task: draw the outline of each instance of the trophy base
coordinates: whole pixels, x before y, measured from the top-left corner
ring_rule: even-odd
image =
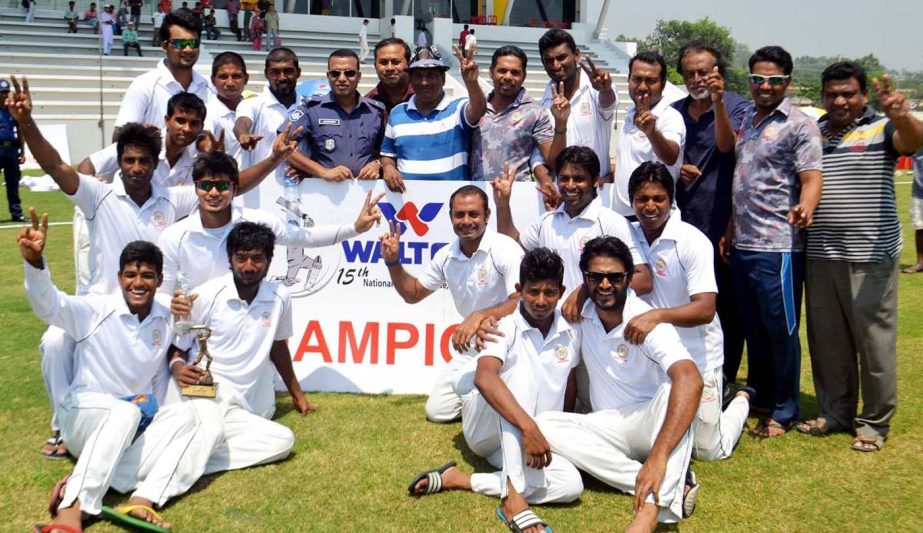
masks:
[[[181,393],[185,396],[193,397],[216,398],[216,384],[211,385],[196,385],[184,387],[181,387]]]

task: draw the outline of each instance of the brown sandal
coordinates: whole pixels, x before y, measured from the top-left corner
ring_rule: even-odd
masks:
[[[857,435],[850,448],[856,451],[869,453],[882,451],[884,440],[883,436],[875,436]]]
[[[763,439],[778,437],[783,435],[789,431],[794,426],[794,422],[792,421],[784,425],[770,418],[761,421],[759,425],[750,434]]]

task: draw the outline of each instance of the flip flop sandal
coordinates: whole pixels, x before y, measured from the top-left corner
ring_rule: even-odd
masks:
[[[856,436],[850,448],[856,451],[868,453],[879,452],[883,447],[884,438],[880,436]]]
[[[70,474],[63,477],[54,485],[49,502],[48,509],[49,513],[52,518],[56,517],[59,506],[63,500],[65,487],[69,479]]]
[[[822,417],[818,417],[818,418],[801,422],[795,425],[795,429],[800,433],[806,434],[817,437],[823,437],[842,430],[835,427],[828,423],[826,419]]]
[[[552,528],[537,516],[531,509],[527,509],[513,516],[512,520],[508,520],[504,514],[501,507],[496,508],[496,514],[512,533],[521,533],[525,530],[540,525],[545,527],[546,533],[553,533]]]
[[[762,439],[772,438],[781,436],[788,432],[794,426],[794,422],[792,421],[784,425],[772,419],[765,419],[752,431],[752,435]],[[770,430],[781,430],[781,432],[775,435],[770,434]]]
[[[172,530],[164,528],[142,519],[127,514],[138,509],[142,509],[158,520],[162,521],[165,519],[151,507],[143,505],[128,505],[123,507],[114,508],[106,506],[102,507],[101,515],[113,523],[142,531],[154,533],[170,533]]]
[[[63,524],[52,523],[43,525],[41,524],[36,524],[33,529],[34,533],[49,533],[54,530],[63,531],[70,533],[84,533],[82,529],[75,528],[75,527]]]
[[[48,459],[59,459],[66,458],[68,454],[66,449],[64,446],[63,438],[61,437],[60,432],[54,432],[50,438],[46,440],[45,444],[42,447],[41,452],[44,457]]]
[[[419,496],[432,494],[441,492],[443,485],[441,475],[450,468],[457,466],[454,460],[437,468],[420,473],[412,481],[408,488],[410,496]],[[415,488],[418,483],[424,479],[427,480],[427,484],[423,492],[419,494],[415,492]]]

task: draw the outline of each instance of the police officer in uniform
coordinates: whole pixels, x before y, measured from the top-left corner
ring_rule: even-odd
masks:
[[[18,125],[7,108],[6,101],[11,89],[10,83],[4,79],[0,79],[0,169],[3,173],[5,179],[7,199],[12,222],[24,222],[19,191],[19,185],[21,174],[19,166],[25,162],[24,146]]]

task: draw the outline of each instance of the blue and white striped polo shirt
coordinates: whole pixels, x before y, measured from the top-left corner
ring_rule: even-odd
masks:
[[[396,159],[398,169],[406,180],[470,180],[468,162],[471,132],[478,126],[469,124],[465,116],[468,98],[452,99],[446,94],[436,107],[426,116],[417,110],[414,96],[409,101],[399,104],[391,111],[380,153]]]

